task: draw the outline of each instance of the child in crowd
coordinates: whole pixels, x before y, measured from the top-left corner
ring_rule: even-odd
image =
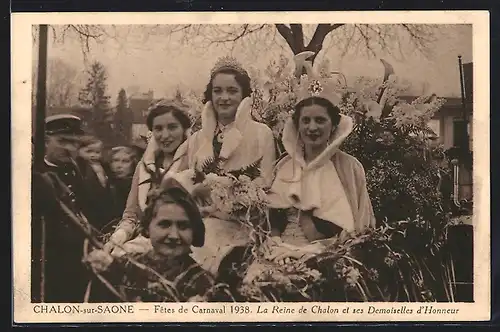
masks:
[[[90,136],[83,139],[80,147],[78,152],[80,158],[87,162],[92,169],[96,175],[98,180],[102,187],[107,187],[108,175],[104,167],[102,160],[102,155],[103,145],[102,141],[92,136]]]
[[[110,181],[113,188],[113,192],[115,201],[116,214],[115,212],[116,219],[122,216],[131,187],[133,174],[140,157],[138,156],[137,152],[133,147],[123,146],[119,146],[111,149],[110,154],[110,168],[111,172]]]
[[[114,214],[116,214],[113,209],[114,203],[113,193],[109,182],[110,172],[109,168],[103,159],[103,142],[94,136],[87,136],[82,139],[80,147],[78,151],[77,163],[80,169],[84,179],[84,186],[87,204],[90,206],[88,218],[90,223],[100,231],[115,218]]]
[[[110,154],[110,167],[113,177],[121,179],[127,178],[131,178],[138,162],[137,153],[132,147],[122,146],[118,146],[111,149]]]

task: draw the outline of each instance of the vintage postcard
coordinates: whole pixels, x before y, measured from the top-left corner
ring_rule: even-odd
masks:
[[[490,320],[489,65],[489,13],[484,11],[398,12],[172,13],[18,13],[12,15],[12,84],[14,323],[146,322],[255,322],[480,321]]]

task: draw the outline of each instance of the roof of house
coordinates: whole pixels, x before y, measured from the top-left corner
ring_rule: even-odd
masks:
[[[151,103],[152,100],[148,98],[139,98],[133,97],[129,99],[129,107],[132,111],[133,120],[132,118],[133,123],[140,124],[145,123],[146,119],[145,112],[149,107]]]

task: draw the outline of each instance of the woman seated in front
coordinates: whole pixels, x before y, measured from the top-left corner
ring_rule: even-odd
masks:
[[[278,161],[275,170],[275,177],[269,195],[270,204],[271,244],[271,253],[268,258],[281,261],[285,258],[298,258],[308,252],[316,253],[322,249],[321,240],[331,239],[343,231],[360,231],[376,224],[367,189],[363,166],[356,158],[340,150],[340,146],[353,129],[353,121],[350,117],[340,114],[340,110],[326,95],[308,95],[296,104],[293,115],[285,124],[282,141],[287,154]]]
[[[145,252],[124,254],[120,257],[115,257],[102,250],[96,250],[91,252],[87,260],[95,272],[100,272],[114,284],[118,286],[123,300],[137,302],[183,302],[195,299],[200,301],[214,283],[211,274],[202,269],[190,256],[192,247],[202,247],[204,243],[205,229],[200,212],[191,195],[181,183],[181,178],[166,177],[158,188],[151,190],[147,201],[147,205],[141,223],[143,234],[150,242],[149,249]],[[137,262],[144,265],[142,269],[127,258],[132,258]],[[171,288],[162,283],[162,278],[171,284]]]

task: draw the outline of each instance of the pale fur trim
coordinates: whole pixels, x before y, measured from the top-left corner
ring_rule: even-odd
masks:
[[[335,167],[331,159],[338,150],[340,145],[351,132],[353,128],[352,118],[341,115],[341,119],[331,138],[331,142],[323,152],[309,164],[305,162],[301,144],[296,130],[291,119],[286,123],[283,133],[283,144],[289,156],[278,163],[276,170],[276,176],[269,194],[270,206],[276,208],[285,208],[293,206],[303,211],[313,210],[313,215],[324,220],[331,222],[348,231],[353,230],[355,222],[352,209]]]
[[[247,97],[241,101],[236,112],[234,124],[225,135],[220,154],[220,157],[224,159],[229,159],[241,142],[243,137],[243,131],[251,119],[251,106],[252,102],[251,98]],[[212,143],[217,126],[217,121],[215,111],[211,102],[207,102],[204,107],[201,117],[202,123],[202,128],[200,131],[201,138],[203,142],[196,154],[197,164],[201,164],[206,160],[214,157]]]

